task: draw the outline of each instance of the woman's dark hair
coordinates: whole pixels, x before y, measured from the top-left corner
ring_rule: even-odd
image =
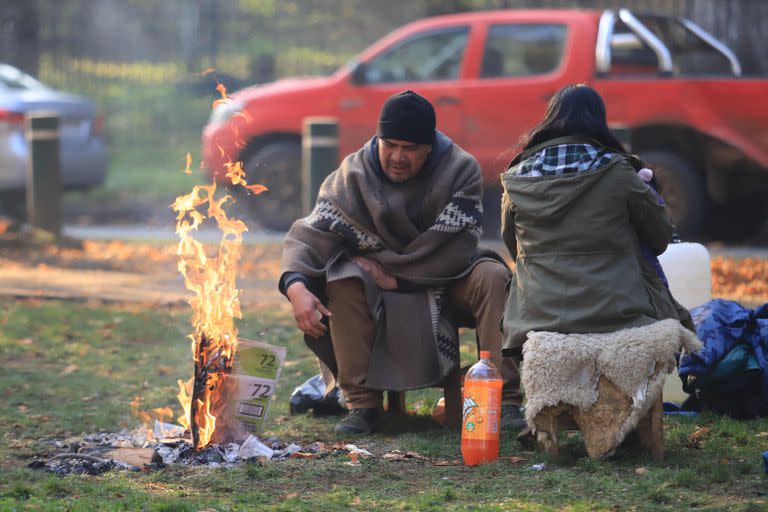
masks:
[[[599,94],[586,84],[571,84],[558,90],[548,103],[545,115],[542,121],[523,137],[520,145],[524,151],[552,139],[568,136],[579,136],[591,139],[617,152],[626,153],[626,149],[610,131],[607,124],[605,104]]]

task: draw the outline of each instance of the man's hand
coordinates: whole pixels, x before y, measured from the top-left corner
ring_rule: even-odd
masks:
[[[332,316],[330,312],[315,295],[308,290],[302,281],[296,281],[290,285],[286,291],[286,294],[292,306],[294,317],[299,328],[308,335],[316,338],[320,337],[326,333],[327,328],[321,321],[321,315],[328,317]]]
[[[393,276],[384,271],[384,269],[376,262],[370,259],[359,256],[357,257],[353,257],[353,261],[361,268],[370,274],[377,286],[383,290],[393,290],[397,289],[397,281]]]

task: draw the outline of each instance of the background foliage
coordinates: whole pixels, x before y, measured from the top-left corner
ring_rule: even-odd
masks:
[[[139,148],[150,153],[155,149],[180,155],[197,150],[201,130],[207,120],[208,106],[216,94],[214,77],[201,75],[205,70],[215,68],[215,78],[232,89],[291,75],[329,74],[375,40],[403,24],[425,16],[472,10],[526,7],[628,8],[689,17],[731,45],[741,58],[747,73],[765,73],[768,69],[768,48],[763,44],[768,35],[768,2],[757,0],[391,0],[387,2],[349,0],[4,0],[0,6],[0,60],[17,65],[54,87],[90,96],[105,114],[106,131],[118,164]]]

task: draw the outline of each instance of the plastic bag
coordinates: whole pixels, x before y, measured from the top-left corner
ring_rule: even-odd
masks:
[[[683,389],[693,396],[688,401],[699,410],[709,409],[740,419],[768,415],[768,334],[768,303],[752,311],[733,301],[715,299],[700,306],[691,311],[697,330],[697,334],[705,346],[699,353],[685,355],[680,359],[679,374],[683,381]]]
[[[316,415],[331,415],[340,414],[346,411],[346,406],[342,395],[338,387],[334,387],[328,394],[324,396],[326,386],[322,374],[317,374],[295,388],[291,396],[289,407],[292,414],[307,413],[311,408]]]

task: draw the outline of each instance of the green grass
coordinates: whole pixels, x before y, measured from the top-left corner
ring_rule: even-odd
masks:
[[[188,309],[153,309],[136,306],[104,306],[73,302],[0,300],[0,411],[0,510],[132,510],[181,511],[291,510],[569,510],[768,510],[765,494],[768,487],[759,454],[768,448],[768,438],[755,435],[768,430],[768,420],[741,422],[706,414],[693,418],[667,418],[665,431],[667,458],[657,463],[631,448],[621,449],[612,460],[596,462],[586,458],[578,439],[568,439],[560,459],[549,460],[542,454],[525,452],[509,437],[503,438],[500,462],[480,467],[435,466],[417,462],[389,462],[379,457],[363,460],[361,466],[347,466],[343,454],[315,460],[293,460],[225,469],[174,467],[161,471],[139,473],[111,472],[98,477],[75,476],[59,477],[25,468],[31,457],[48,455],[53,449],[44,440],[103,429],[109,431],[139,425],[130,413],[129,401],[138,394],[146,407],[175,406],[176,379],[190,376]],[[293,387],[316,372],[314,360],[303,346],[287,312],[258,308],[245,311],[240,335],[289,347],[287,360],[266,434],[286,440],[335,442],[342,439],[332,431],[336,419],[288,415],[287,401]],[[355,441],[378,455],[396,447],[447,460],[460,459],[459,436],[433,423],[426,414],[438,394],[437,389],[408,393],[408,401],[425,414],[388,423],[384,432]],[[712,429],[699,448],[691,447],[687,437],[702,424]],[[472,340],[466,335],[463,355],[470,357]],[[548,465],[541,473],[528,468],[539,461]],[[513,464],[508,459],[514,454],[530,460]],[[635,473],[638,467],[647,468],[644,474]]]
[[[213,91],[208,95],[193,95],[168,85],[142,86],[111,80],[108,85],[93,89],[90,96],[99,106],[105,117],[105,134],[109,150],[109,163],[105,184],[85,192],[72,192],[65,195],[65,202],[78,205],[91,204],[94,210],[115,208],[115,202],[128,207],[143,208],[161,203],[165,206],[169,200],[189,190],[192,186],[205,180],[201,170],[201,134],[209,115],[212,101],[217,93]],[[187,152],[192,156],[191,176],[184,173]]]

